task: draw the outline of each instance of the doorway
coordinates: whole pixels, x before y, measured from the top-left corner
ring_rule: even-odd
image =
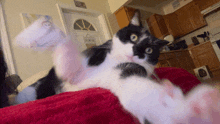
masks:
[[[66,7],[57,4],[58,10],[64,27],[66,34],[70,35],[77,38],[77,41],[73,41],[74,43],[78,45],[80,51],[82,51],[88,48],[95,46],[100,45],[107,41],[107,40],[111,39],[111,36],[105,19],[104,15],[100,13],[93,10],[77,8],[75,7]]]

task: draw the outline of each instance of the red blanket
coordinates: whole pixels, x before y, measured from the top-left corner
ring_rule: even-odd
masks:
[[[139,123],[136,118],[132,117],[129,113],[125,111],[119,103],[118,99],[108,90],[103,89],[99,88],[91,88],[93,89],[82,90],[84,91],[62,93],[57,95],[52,96],[44,99],[34,101],[23,104],[7,107],[0,110],[0,124],[5,124],[3,123],[12,124],[17,124],[21,123],[26,124],[33,123],[37,124],[41,124],[45,123],[52,124],[58,123],[59,124],[69,123],[74,124],[135,124]],[[186,71],[182,69],[172,68],[159,68],[155,70],[160,78],[166,78],[170,80],[175,84],[181,87],[185,93],[195,86],[201,83],[195,77]]]

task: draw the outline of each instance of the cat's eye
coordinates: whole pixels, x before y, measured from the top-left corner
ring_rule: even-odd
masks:
[[[136,42],[138,40],[138,36],[136,34],[132,34],[130,37],[130,38],[132,42]]]
[[[151,48],[146,48],[145,51],[147,54],[151,54],[153,51],[153,49]]]

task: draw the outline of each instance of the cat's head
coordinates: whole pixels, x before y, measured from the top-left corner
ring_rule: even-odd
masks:
[[[136,11],[128,26],[125,27],[119,30],[114,36],[112,40],[113,44],[112,48],[112,52],[118,55],[117,59],[121,59],[120,58],[124,60],[127,58],[127,60],[130,60],[135,62],[140,61],[144,61],[149,63],[153,65],[156,65],[158,61],[158,59],[160,52],[160,48],[168,44],[168,41],[161,40],[157,38],[156,38],[152,35],[149,32],[144,26],[143,28],[140,18],[140,11]]]

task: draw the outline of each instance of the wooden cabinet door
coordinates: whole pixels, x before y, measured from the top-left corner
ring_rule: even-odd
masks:
[[[158,26],[156,19],[154,15],[150,16],[147,20],[148,26],[152,35],[158,38],[162,36],[161,35],[159,24]]]
[[[180,68],[181,67],[178,62],[177,59],[178,58],[170,58],[172,59],[167,59],[167,61],[169,65],[169,67],[175,67]]]
[[[200,11],[204,10],[209,7],[213,5],[218,2],[220,1],[218,0],[194,0],[194,1],[199,7]]]
[[[182,30],[180,26],[180,22],[178,20],[176,13],[174,12],[175,13],[168,14],[163,16],[168,29],[169,34],[172,34],[174,37],[175,38],[182,35],[183,34]]]
[[[179,22],[180,26],[181,27],[183,35],[184,35],[192,31],[193,29],[194,31],[193,25],[191,21],[193,21],[189,18],[191,18],[190,13],[189,11],[188,11],[191,6],[193,5],[190,4],[188,4],[186,5],[175,12],[177,14],[177,18]]]
[[[162,39],[167,35],[169,34],[166,24],[162,15],[155,14],[155,18],[159,27],[160,27],[160,30],[161,36],[158,36],[158,38]]]
[[[166,61],[168,60],[162,60],[158,62],[158,66],[161,67],[170,67],[168,62]]]
[[[133,17],[135,10],[136,9],[126,7],[121,7],[117,12],[116,10],[115,14],[118,24],[120,28],[120,29],[125,27],[128,26],[129,23],[131,18]]]
[[[184,50],[182,51],[176,52],[176,56],[178,60],[178,62],[181,68],[182,68],[188,71],[194,71],[192,70],[196,67],[195,66],[193,62],[192,58],[191,58],[188,50]]]
[[[179,22],[180,26],[182,30],[182,36],[187,34],[193,31],[206,25],[207,25],[207,24],[201,13],[201,12],[197,4],[196,5],[194,1],[193,1],[189,3],[175,12],[177,16],[177,18]]]
[[[162,15],[154,14],[148,18],[147,21],[151,34],[155,36],[157,38],[162,39],[167,35],[169,34],[166,24]]]
[[[189,15],[190,17],[189,16],[190,22],[191,22],[193,26],[193,30],[200,28],[207,25],[207,24],[204,18],[203,19],[203,15],[202,15],[198,5],[195,4],[195,2],[191,2],[190,4],[189,2],[190,6],[188,8]]]
[[[219,62],[217,57],[215,53],[213,48],[212,47],[211,42],[207,42],[207,43],[202,44],[192,49],[191,50],[192,55],[195,62],[195,66],[198,67],[205,66],[203,65],[208,65],[208,67],[209,67],[211,71],[217,69],[215,68],[219,68],[220,66],[220,62]]]

